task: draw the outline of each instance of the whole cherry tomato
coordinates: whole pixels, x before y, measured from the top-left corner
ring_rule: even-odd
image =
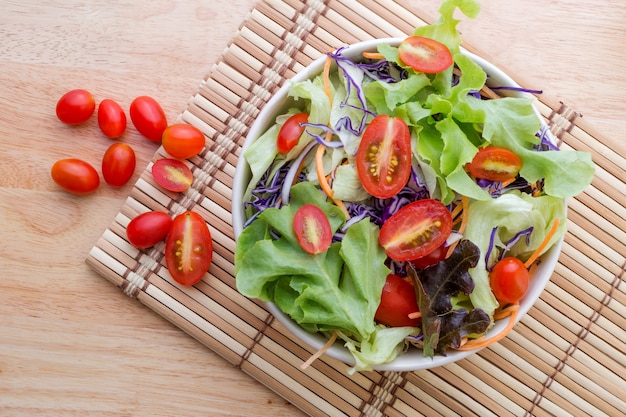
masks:
[[[453,58],[451,53],[447,46],[433,39],[419,36],[410,36],[400,43],[398,50],[399,57],[402,62],[419,72],[428,73],[436,73],[444,71],[453,64]]]
[[[166,241],[165,255],[166,265],[173,279],[183,285],[193,285],[200,281],[211,265],[212,259],[212,238],[206,223],[200,215],[194,212],[188,211],[175,217]]]
[[[98,106],[98,124],[104,135],[112,139],[117,139],[124,133],[127,123],[126,115],[121,106],[116,101],[109,99],[103,99]]]
[[[165,113],[159,103],[151,97],[147,96],[139,96],[132,101],[129,110],[131,120],[136,129],[146,138],[156,143],[161,143],[163,131],[167,128],[167,121]]]
[[[126,230],[128,241],[134,246],[140,249],[148,248],[155,245],[164,239],[170,230],[172,224],[172,220],[170,216],[163,212],[151,211],[140,214],[132,219],[128,224]]]
[[[379,242],[391,259],[399,261],[410,261],[427,255],[439,248],[446,240],[452,231],[452,219],[449,209],[438,200],[434,199],[424,199],[415,201],[404,206],[383,223],[379,237]]]
[[[372,195],[379,198],[389,198],[398,193],[406,184],[409,178],[411,170],[411,148],[409,128],[401,118],[380,115],[375,117],[365,129],[356,156],[356,166],[358,175],[365,190]]]
[[[520,260],[514,257],[506,257],[499,261],[492,270],[489,275],[491,288],[497,300],[502,303],[517,303],[526,294],[528,287],[530,278],[528,270]]]
[[[163,131],[162,138],[162,145],[165,151],[174,158],[183,159],[191,158],[204,149],[205,143],[205,136],[199,129],[191,125],[184,123],[177,123],[169,126]]]
[[[92,165],[82,160],[73,158],[59,160],[54,163],[51,169],[51,174],[53,181],[67,191],[76,194],[88,194],[93,192],[98,188],[100,181],[98,173]]]
[[[88,120],[94,112],[96,106],[94,97],[89,91],[82,89],[77,89],[66,92],[58,101],[56,107],[56,113],[59,120],[64,123],[69,124],[79,124]]]
[[[379,305],[375,314],[375,320],[387,326],[394,327],[410,326],[415,327],[419,325],[422,319],[417,318],[409,318],[409,314],[420,311],[417,302],[417,296],[412,284],[398,276],[391,274],[387,276],[383,289]]]
[[[135,171],[136,161],[135,153],[131,147],[124,143],[113,143],[106,151],[102,160],[102,173],[105,180],[110,186],[117,187],[125,185],[130,179]]]
[[[318,254],[327,250],[332,242],[332,230],[328,219],[323,211],[315,205],[311,204],[305,204],[296,211],[293,222],[294,231],[298,241],[303,250],[311,254]]]
[[[293,148],[296,146],[305,128],[302,124],[308,122],[309,115],[306,113],[299,113],[290,116],[280,128],[277,138],[277,149],[279,153],[286,154]]]

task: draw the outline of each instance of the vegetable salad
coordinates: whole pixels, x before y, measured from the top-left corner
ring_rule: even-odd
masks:
[[[246,149],[244,156],[253,176],[244,195],[246,222],[235,249],[236,288],[244,295],[273,303],[309,332],[320,332],[341,340],[354,357],[354,370],[364,370],[391,361],[412,345],[423,350],[424,356],[445,355],[448,349],[474,349],[485,345],[481,340],[497,319],[509,315],[512,327],[517,306],[538,257],[562,239],[565,229],[565,199],[580,193],[590,182],[595,170],[588,153],[560,150],[552,143],[529,98],[507,97],[492,99],[483,94],[488,74],[460,49],[461,40],[453,14],[457,8],[471,19],[479,13],[478,2],[466,0],[443,0],[438,23],[420,27],[400,45],[383,44],[357,61],[346,58],[341,49],[328,54],[325,72],[312,79],[291,83],[289,93],[295,104]],[[384,318],[402,314],[397,324]]]

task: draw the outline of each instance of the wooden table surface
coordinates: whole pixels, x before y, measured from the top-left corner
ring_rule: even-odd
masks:
[[[86,255],[121,207],[135,180],[148,163],[157,146],[140,137],[131,125],[122,140],[134,148],[139,158],[135,175],[129,184],[116,190],[103,184],[93,196],[74,196],[63,191],[50,179],[50,168],[57,159],[77,156],[99,166],[103,152],[111,143],[98,130],[95,116],[82,126],[69,127],[56,120],[55,103],[66,90],[86,87],[99,100],[108,97],[119,101],[126,110],[134,97],[149,94],[160,101],[170,121],[175,120],[254,5],[255,0],[153,1],[0,0],[0,271],[0,411],[0,415],[141,416],[167,415],[298,416],[300,411],[106,281],[84,263]],[[606,139],[611,149],[626,156],[626,56],[623,45],[626,38],[626,11],[621,0],[590,3],[585,0],[503,2],[496,0],[485,0],[478,19],[460,24],[465,41],[528,87],[542,89],[552,103],[562,101],[583,114],[584,125]],[[439,2],[425,4],[425,16],[433,20]]]

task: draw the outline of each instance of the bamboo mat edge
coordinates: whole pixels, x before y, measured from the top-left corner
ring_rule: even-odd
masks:
[[[415,26],[419,13],[400,2],[382,14],[381,1],[260,1],[250,13],[220,60],[214,65],[180,119],[201,128],[208,137],[207,151],[191,161],[197,179],[190,194],[180,197],[161,192],[145,170],[119,214],[88,254],[87,263],[131,298],[135,298],[310,415],[408,415],[417,408],[426,414],[499,415],[543,415],[563,413],[598,415],[626,413],[623,394],[625,349],[619,319],[624,317],[624,250],[618,246],[624,233],[624,196],[619,187],[624,185],[624,156],[612,153],[610,148],[594,152],[600,171],[589,190],[570,204],[570,230],[558,269],[540,301],[504,342],[452,365],[413,373],[371,372],[348,377],[345,365],[324,357],[303,373],[297,368],[312,352],[295,339],[260,305],[235,292],[232,274],[233,240],[229,205],[234,169],[243,138],[257,111],[279,85],[335,42],[349,43],[357,38],[398,36]],[[207,278],[193,288],[181,288],[173,284],[162,263],[162,246],[147,252],[135,250],[125,240],[124,228],[131,217],[150,208],[174,213],[193,208],[206,218],[216,242],[214,262]],[[606,143],[582,128],[577,113],[560,103],[559,107],[540,96],[537,107],[567,145],[580,149],[593,149]],[[359,18],[348,17],[347,11],[357,3],[364,7]],[[502,379],[509,382],[510,388],[500,386]],[[576,306],[567,306],[567,301],[577,302]]]

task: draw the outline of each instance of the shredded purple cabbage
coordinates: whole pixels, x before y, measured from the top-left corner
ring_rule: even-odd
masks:
[[[527,89],[527,88],[512,86],[497,86],[489,88],[494,91],[502,90],[515,91],[528,93],[533,94],[541,94],[544,92],[541,90]]]
[[[501,260],[507,255],[505,254],[525,236],[526,245],[530,245],[530,236],[534,228],[532,226],[528,228],[520,231],[513,236],[509,241],[505,243],[502,251],[498,257],[496,263]],[[492,253],[495,248],[495,238],[498,227],[498,225],[492,229],[490,236],[489,247],[485,255],[485,262],[486,268],[490,273],[495,265],[489,265],[488,261]]]

